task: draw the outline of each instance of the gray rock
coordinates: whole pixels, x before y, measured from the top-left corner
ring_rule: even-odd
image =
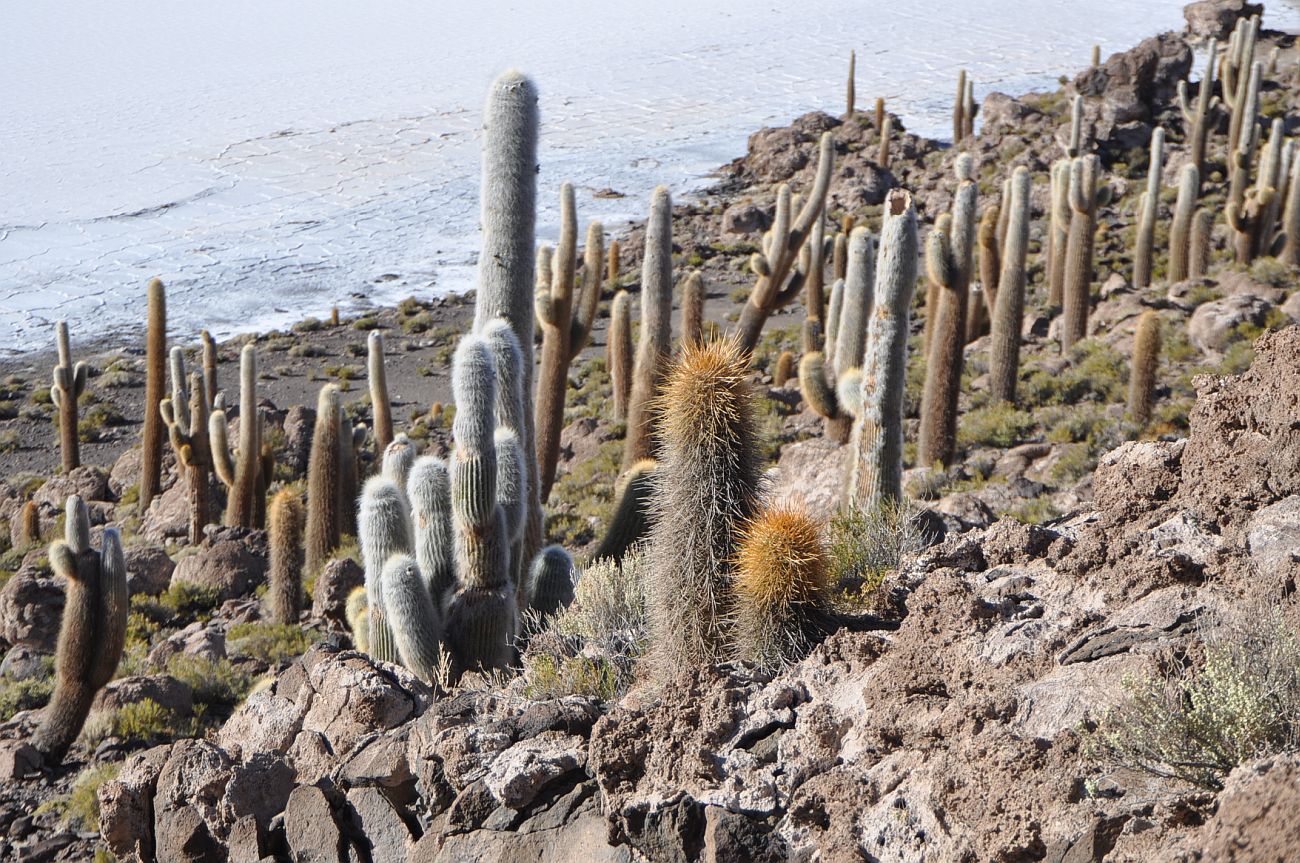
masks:
[[[264,582],[267,563],[265,556],[254,553],[245,543],[232,540],[220,540],[209,546],[201,547],[196,554],[184,558],[177,564],[172,576],[172,581],[182,581],[217,588],[222,600],[248,594],[259,584]]]
[[[790,444],[782,448],[772,491],[774,499],[791,499],[802,500],[808,508],[810,514],[817,518],[828,518],[838,509],[843,475],[850,456],[850,449],[822,436]]]
[[[233,824],[247,816],[252,816],[261,830],[266,830],[272,817],[283,811],[295,784],[295,771],[282,757],[270,753],[260,752],[254,754],[244,763],[233,767],[221,804],[221,816],[223,824]]]
[[[155,820],[156,851],[158,863],[218,863],[227,859],[224,847],[212,834],[207,823],[195,807],[182,804],[167,812],[165,817]]]
[[[743,814],[730,812],[718,806],[707,806],[705,812],[704,848],[701,860],[705,863],[781,863],[789,858],[784,840],[769,827]]]
[[[1281,575],[1300,566],[1300,495],[1293,495],[1254,513],[1247,527],[1247,544],[1251,558],[1261,573],[1275,573]]]
[[[517,810],[527,807],[548,784],[574,771],[582,769],[586,762],[584,738],[558,735],[551,731],[538,737],[522,741],[499,755],[489,767],[485,781],[494,798],[506,807]]]
[[[54,653],[64,602],[64,591],[59,579],[24,566],[0,590],[0,639],[12,645],[26,646],[40,652]]]
[[[113,680],[98,692],[92,705],[92,712],[116,711],[128,704],[135,704],[149,699],[181,718],[193,714],[193,699],[190,686],[171,676],[163,674],[154,676],[130,676]]]
[[[198,620],[151,648],[148,658],[150,663],[157,667],[166,667],[169,660],[177,654],[184,654],[215,661],[226,657],[225,640],[224,634],[218,629],[206,625]]]
[[[1292,292],[1282,304],[1280,308],[1294,321],[1300,322],[1300,289]]]
[[[175,564],[162,548],[148,546],[132,546],[123,550],[128,573],[128,589],[132,595],[139,593],[154,595],[160,594],[168,588]]]
[[[353,823],[360,835],[364,836],[370,847],[370,859],[378,861],[394,861],[405,860],[414,839],[402,816],[383,791],[377,788],[359,788],[348,791],[347,798]]]
[[[338,827],[334,820],[332,808],[323,791],[314,785],[300,785],[293,790],[289,797],[284,810],[284,823],[286,840],[295,863],[337,863],[341,860],[340,853],[342,838]]]
[[[49,673],[49,654],[36,651],[27,646],[19,645],[10,649],[0,663],[0,674],[17,680],[21,680]]]
[[[1263,14],[1263,4],[1250,3],[1245,0],[1200,0],[1185,6],[1183,11],[1189,35],[1206,39],[1214,38],[1222,40],[1228,37],[1232,32],[1238,19]]]
[[[110,849],[122,863],[151,860],[154,845],[153,838],[152,800],[158,778],[172,748],[170,743],[130,756],[116,777],[101,786],[98,793],[100,809],[100,832]]]
[[[722,232],[728,234],[749,234],[767,230],[771,224],[771,214],[749,201],[743,201],[732,205],[724,212],[722,222]]]
[[[30,744],[20,741],[7,741],[0,749],[0,779],[7,781],[19,780],[39,772],[43,763],[40,753]]]
[[[187,537],[191,509],[187,481],[181,479],[152,500],[149,509],[144,513],[141,531],[145,537],[155,542],[161,542],[165,539]]]
[[[57,512],[62,512],[69,496],[75,494],[81,496],[84,501],[112,501],[107,474],[100,468],[88,465],[83,465],[66,474],[56,475],[45,482],[32,498],[40,505],[42,504]]]
[[[1188,338],[1194,346],[1206,353],[1219,353],[1226,349],[1235,338],[1234,329],[1244,323],[1258,326],[1263,324],[1272,305],[1262,298],[1245,294],[1237,294],[1208,302],[1198,306],[1188,323]]]

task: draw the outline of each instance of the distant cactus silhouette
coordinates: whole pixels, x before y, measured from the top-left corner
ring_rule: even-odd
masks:
[[[662,376],[662,368],[671,351],[672,272],[671,201],[667,188],[660,186],[653,192],[650,217],[646,229],[641,294],[640,336],[635,359],[628,411],[628,427],[623,459],[623,470],[653,453],[651,408]]]
[[[147,290],[147,319],[145,367],[146,375],[141,460],[141,477],[139,490],[140,512],[147,511],[154,497],[161,491],[161,466],[164,429],[158,405],[166,397],[165,368],[168,360],[167,351],[165,290],[162,281],[156,278],[150,281]]]
[[[56,326],[56,337],[59,363],[53,369],[53,383],[50,393],[52,401],[59,413],[62,466],[63,472],[67,473],[80,466],[78,402],[84,391],[88,374],[88,366],[80,361],[74,366],[71,357],[69,334],[66,321],[59,321]]]

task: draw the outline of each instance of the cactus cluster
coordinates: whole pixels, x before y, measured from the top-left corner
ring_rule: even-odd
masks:
[[[65,321],[59,321],[56,326],[56,337],[58,361],[53,370],[53,382],[50,392],[51,399],[59,414],[62,469],[66,473],[80,466],[78,402],[85,389],[89,368],[84,362],[77,362],[74,367],[71,357],[69,331]]]
[[[89,513],[83,500],[75,495],[68,498],[65,510],[65,540],[52,544],[49,555],[51,567],[65,582],[65,601],[56,650],[54,692],[31,743],[49,764],[60,762],[81,731],[95,695],[114,676],[125,645],[129,602],[126,567],[118,530],[106,527],[99,552],[90,547]]]
[[[159,403],[160,416],[167,428],[170,443],[178,463],[185,472],[190,508],[188,536],[190,542],[197,545],[202,539],[205,526],[210,522],[212,458],[209,436],[209,400],[202,376],[197,371],[189,375],[187,388],[184,354],[180,347],[173,347],[171,354],[172,395]]]
[[[228,423],[224,409],[212,411],[209,421],[209,443],[215,472],[228,491],[225,521],[226,525],[253,528],[261,528],[265,520],[265,496],[270,477],[269,465],[267,461],[268,450],[263,446],[262,418],[259,410],[256,390],[257,358],[255,346],[249,343],[241,350],[238,452],[232,454],[228,441]]]

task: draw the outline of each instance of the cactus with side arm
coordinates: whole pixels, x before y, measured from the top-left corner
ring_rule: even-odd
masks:
[[[80,466],[78,402],[85,389],[89,368],[85,362],[77,362],[74,367],[71,355],[68,327],[65,321],[59,321],[56,326],[56,335],[58,362],[53,370],[53,384],[50,391],[51,399],[59,414],[62,466],[63,472],[67,473]]]

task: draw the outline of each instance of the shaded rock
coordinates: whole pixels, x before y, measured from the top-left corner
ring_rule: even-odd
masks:
[[[259,584],[264,582],[267,563],[266,558],[251,551],[245,543],[229,540],[220,540],[209,546],[201,547],[196,554],[184,558],[177,564],[172,576],[172,581],[184,581],[217,589],[222,600],[248,594]]]
[[[343,839],[333,815],[333,810],[323,791],[314,785],[300,785],[291,792],[284,810],[285,837],[295,863],[339,863],[343,858]]]
[[[162,548],[148,546],[132,546],[124,549],[124,556],[128,574],[128,589],[131,594],[141,593],[151,595],[160,594],[168,588],[175,564]]]
[[[1222,40],[1231,35],[1238,19],[1263,14],[1263,4],[1250,3],[1245,0],[1199,0],[1185,6],[1183,12],[1187,24],[1186,28],[1189,35],[1206,39],[1214,38]]]
[[[314,592],[312,614],[329,622],[342,631],[347,629],[346,612],[346,601],[352,591],[364,583],[364,570],[352,558],[336,558],[325,564],[317,578]]]
[[[1074,88],[1085,97],[1102,97],[1100,139],[1109,139],[1115,126],[1135,122],[1149,122],[1152,118],[1152,110],[1158,102],[1167,100],[1174,94],[1178,81],[1185,79],[1191,67],[1192,51],[1179,34],[1171,32],[1148,38],[1127,51],[1111,55],[1098,67],[1087,69],[1074,78]]]
[[[221,803],[221,818],[224,825],[233,825],[250,815],[260,830],[265,831],[273,817],[283,811],[295,784],[295,771],[284,759],[271,753],[259,752],[250,757],[247,762],[233,767]]]
[[[1207,302],[1198,306],[1188,323],[1188,338],[1194,346],[1206,353],[1221,353],[1237,338],[1236,328],[1242,324],[1262,325],[1271,306],[1266,300],[1252,295],[1238,294]]]
[[[288,465],[296,476],[306,474],[316,413],[314,408],[296,404],[286,412],[283,424],[285,436],[285,446],[280,456],[281,462]]]
[[[850,454],[849,447],[839,445],[824,437],[816,437],[786,445],[781,451],[772,488],[773,500],[802,501],[815,518],[827,519],[838,510],[844,473]]]
[[[6,741],[0,748],[0,779],[7,781],[20,780],[39,772],[43,765],[42,755],[30,744],[20,741]]]
[[[145,537],[155,542],[161,542],[167,539],[183,538],[188,535],[191,508],[189,498],[188,481],[182,480],[175,483],[152,500],[149,509],[144,512],[141,531]]]
[[[784,840],[765,825],[743,814],[731,812],[715,806],[708,806],[705,811],[704,845],[701,860],[710,863],[781,863],[789,858]]]
[[[193,696],[189,686],[176,678],[165,675],[121,677],[110,682],[96,694],[91,711],[116,711],[128,704],[136,704],[148,699],[179,717],[190,716],[193,712]]]
[[[409,847],[414,838],[397,809],[381,789],[368,787],[349,790],[346,795],[351,819],[357,831],[369,846],[370,857],[374,860],[397,861],[406,859]]]
[[[108,475],[100,468],[88,465],[83,465],[66,474],[60,474],[48,479],[33,496],[33,500],[57,512],[62,512],[69,496],[74,494],[79,495],[86,501],[113,501],[108,485]]]
[[[65,599],[61,579],[24,567],[11,577],[0,591],[0,638],[11,645],[21,645],[43,653],[53,653]]]
[[[1300,562],[1300,495],[1292,495],[1277,503],[1259,510],[1251,518],[1247,526],[1247,544],[1250,557],[1261,573],[1293,573]]]
[[[768,212],[749,201],[743,201],[732,205],[723,213],[722,232],[729,234],[747,234],[765,231],[771,226],[771,216]]]
[[[110,849],[122,863],[150,860],[153,852],[153,798],[157,780],[172,748],[170,743],[130,756],[115,778],[101,785],[98,794],[100,809],[100,832]]]

